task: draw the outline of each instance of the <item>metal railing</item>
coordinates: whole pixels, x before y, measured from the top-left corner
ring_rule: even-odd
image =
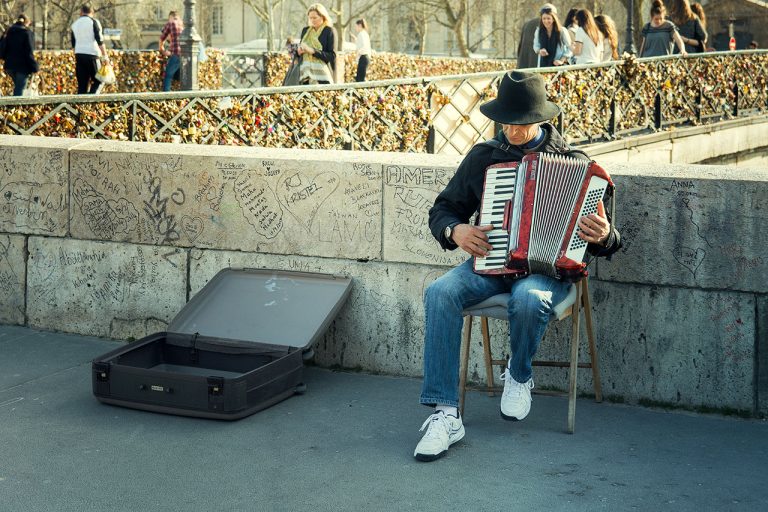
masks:
[[[516,59],[471,59],[443,56],[423,56],[399,53],[377,52],[373,57],[367,73],[367,79],[371,81],[404,78],[413,78],[505,70],[515,68]],[[225,49],[222,59],[222,89],[234,89],[281,86],[291,60],[287,52],[266,52],[258,50]],[[346,82],[354,82],[358,56],[353,52],[337,52],[337,65]]]
[[[224,55],[222,61],[222,89],[248,89],[266,86],[265,75],[264,71],[265,67],[265,53],[258,50],[227,50]]]
[[[481,103],[493,97],[502,72],[414,79],[394,80],[354,84],[215,91],[0,99],[0,132],[7,134],[45,135],[102,139],[244,145],[275,147],[376,150],[413,152],[464,153],[478,140],[492,135],[496,127],[477,109]],[[571,143],[607,140],[684,125],[692,125],[768,112],[768,52],[760,50],[706,54],[685,58],[669,57],[540,70],[547,82],[549,95],[563,110],[556,123]]]

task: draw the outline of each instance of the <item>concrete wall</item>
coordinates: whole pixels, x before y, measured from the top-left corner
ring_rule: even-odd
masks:
[[[349,301],[316,349],[319,364],[401,375],[420,376],[422,367],[423,309],[421,298],[425,287],[463,257],[441,251],[426,229],[427,210],[453,173],[460,157],[179,145],[83,141],[12,136],[0,140],[0,322],[123,339],[136,338],[164,328],[173,316],[220,268],[231,266],[329,272],[353,276],[354,286]],[[625,237],[625,247],[611,260],[596,263],[591,284],[605,393],[629,401],[647,399],[687,406],[727,407],[754,412],[768,412],[768,257],[763,253],[768,235],[768,171],[691,165],[677,166],[611,164],[607,167],[618,187],[617,224]],[[542,355],[565,354],[570,321],[552,325],[541,348]],[[565,387],[565,371],[536,369],[538,386]],[[479,339],[473,339],[470,377],[478,382],[484,374]],[[505,353],[505,323],[493,322],[492,331],[497,353]],[[588,371],[581,371],[581,390],[590,390]]]
[[[768,115],[750,117],[700,126],[680,128],[609,142],[582,146],[592,157],[605,164],[616,163],[665,164],[710,163],[719,159],[728,161],[729,167],[738,166],[764,167],[767,163],[764,151],[768,144]]]

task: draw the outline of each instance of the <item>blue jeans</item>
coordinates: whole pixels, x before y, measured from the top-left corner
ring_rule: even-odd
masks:
[[[173,78],[176,73],[180,68],[180,56],[176,55],[171,55],[168,60],[166,66],[164,79],[163,84],[163,91],[166,92],[171,91],[171,83]]]
[[[426,319],[424,357],[424,378],[420,400],[421,404],[458,406],[458,393],[462,323],[462,310],[499,293],[512,293],[508,304],[511,358],[509,367],[511,376],[517,381],[523,383],[528,381],[532,375],[531,361],[537,350],[552,315],[553,307],[566,298],[571,285],[543,275],[533,275],[517,280],[475,274],[472,269],[472,258],[451,270],[431,284],[426,290],[424,299]]]
[[[26,73],[17,71],[13,71],[10,73],[14,84],[13,96],[22,96],[27,84],[30,73]]]

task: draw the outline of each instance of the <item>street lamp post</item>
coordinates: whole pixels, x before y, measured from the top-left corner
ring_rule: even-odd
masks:
[[[201,39],[195,28],[195,18],[196,20],[195,8],[196,0],[184,0],[184,28],[180,37],[181,55],[181,85],[183,90],[194,90],[198,89],[198,67],[197,50],[198,44]]]
[[[633,23],[634,5],[634,0],[628,0],[627,22],[626,33],[626,40],[624,50],[624,52],[633,55],[637,53],[636,48],[634,42],[634,27]]]

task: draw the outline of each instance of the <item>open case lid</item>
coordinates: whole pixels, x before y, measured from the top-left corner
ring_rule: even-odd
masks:
[[[219,339],[228,345],[235,341],[238,345],[263,344],[302,348],[308,348],[323,334],[346,300],[351,289],[351,278],[326,274],[262,269],[239,269],[225,268],[214,276],[182,309],[171,322],[168,331],[173,333],[204,336]]]

